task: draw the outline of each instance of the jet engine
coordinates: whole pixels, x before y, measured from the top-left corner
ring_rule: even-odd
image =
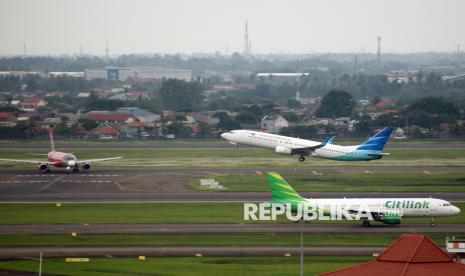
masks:
[[[275,152],[279,154],[286,155],[290,155],[292,154],[292,150],[289,148],[281,146],[277,146],[275,149]]]
[[[38,170],[44,173],[45,173],[49,172],[49,168],[48,165],[44,164],[40,164],[38,167]]]
[[[83,165],[82,168],[83,169],[87,171],[91,169],[91,165],[86,163],[86,164]]]

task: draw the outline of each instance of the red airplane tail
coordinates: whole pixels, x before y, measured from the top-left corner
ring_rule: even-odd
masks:
[[[55,146],[53,136],[53,129],[50,129],[48,130],[49,134],[49,138],[50,142],[51,150],[52,151],[54,152],[55,150]]]

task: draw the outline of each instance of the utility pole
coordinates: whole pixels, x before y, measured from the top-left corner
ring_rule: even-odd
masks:
[[[108,39],[106,41],[106,47],[105,51],[106,59],[109,60],[110,54]]]
[[[300,221],[300,276],[303,276],[304,274],[304,254],[303,237],[303,217]]]
[[[378,43],[377,54],[377,66],[379,70],[381,67],[381,36],[378,36],[377,39]]]
[[[42,251],[40,251],[40,258],[39,267],[39,271],[38,275],[41,276],[42,274]]]

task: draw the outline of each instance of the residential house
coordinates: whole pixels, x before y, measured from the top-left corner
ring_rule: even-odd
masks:
[[[119,139],[120,133],[120,131],[118,127],[110,123],[102,123],[97,127],[93,129],[89,132],[88,137],[90,139]]]
[[[261,120],[261,129],[266,132],[271,133],[279,133],[280,130],[285,127],[288,127],[289,125],[288,121],[285,118],[280,115],[275,113],[270,113],[272,114],[265,115]]]
[[[145,124],[142,122],[135,121],[137,122],[131,122],[124,124],[119,127],[120,135],[121,138],[143,138],[141,139],[147,138],[150,136],[146,130],[145,128]]]
[[[48,105],[47,104],[47,103],[44,99],[40,98],[26,98],[22,100],[19,105],[20,109],[24,111],[33,111],[37,109],[39,107]]]
[[[375,259],[370,261],[331,272],[322,274],[325,276],[350,276],[354,275],[361,276],[367,275],[388,276],[394,275],[425,276],[441,275],[454,276],[465,275],[465,265],[457,262],[450,256],[427,237],[423,235],[404,234],[381,254]]]
[[[92,112],[87,113],[87,118],[100,124],[106,123],[117,124],[121,124],[125,123],[134,122],[136,121],[136,119],[133,115],[126,113],[113,112],[103,111],[90,111]]]
[[[16,124],[16,118],[12,112],[0,112],[0,127],[14,127]]]
[[[161,119],[161,115],[150,112],[136,107],[126,107],[124,108],[119,108],[118,107],[117,112],[123,114],[129,114],[135,118],[138,120],[136,121],[142,122],[144,123],[146,127],[154,127],[156,122],[160,121]]]

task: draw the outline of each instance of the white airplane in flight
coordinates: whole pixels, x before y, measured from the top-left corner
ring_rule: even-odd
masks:
[[[359,145],[347,146],[336,145],[332,144],[336,137],[334,136],[328,139],[323,142],[319,142],[297,138],[290,137],[249,130],[234,130],[220,134],[222,138],[228,141],[237,148],[239,144],[247,145],[271,149],[279,154],[288,155],[299,155],[299,162],[305,161],[305,156],[311,156],[334,160],[347,161],[367,161],[376,159],[380,159],[389,153],[383,153],[382,151],[392,132],[392,128],[386,127],[363,143]]]
[[[47,156],[47,161],[28,160],[20,159],[0,159],[0,161],[14,162],[18,162],[36,164],[40,172],[46,173],[50,172],[50,165],[58,168],[65,168],[70,172],[79,172],[79,165],[85,171],[89,171],[91,167],[90,163],[95,162],[107,161],[120,159],[123,157],[115,157],[83,160],[79,160],[71,153],[56,151],[54,143],[53,134],[51,130],[49,133],[50,140],[51,150],[48,154],[32,154],[35,155]]]
[[[301,197],[277,172],[267,172],[268,183],[271,189],[273,199],[268,203],[286,204],[290,204],[292,212],[297,212],[297,205],[301,204],[322,210],[325,214],[329,214],[339,207],[345,209],[350,213],[355,214],[360,210],[364,211],[369,210],[373,220],[381,222],[385,224],[400,224],[401,218],[417,217],[427,217],[431,218],[431,226],[435,226],[435,217],[453,216],[460,214],[460,209],[449,202],[444,200],[433,198],[343,198],[309,199]],[[362,225],[366,227],[370,225],[370,220],[364,219]]]

